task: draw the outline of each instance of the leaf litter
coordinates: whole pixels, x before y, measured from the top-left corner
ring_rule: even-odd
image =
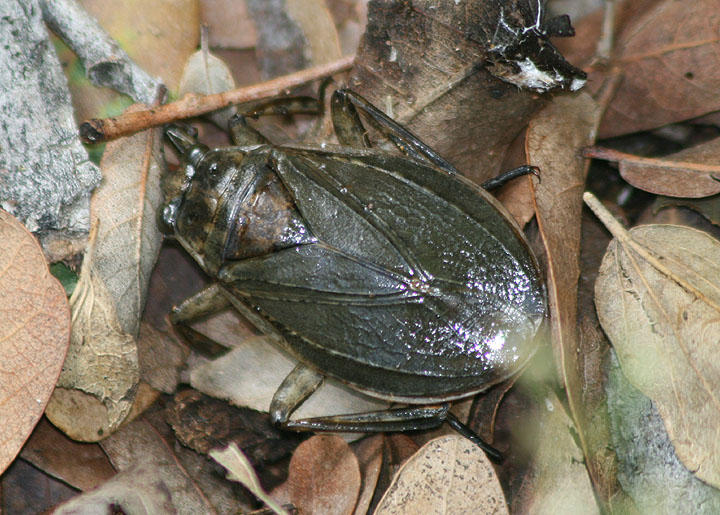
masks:
[[[623,372],[631,383],[655,402],[680,460],[701,479],[717,487],[720,483],[720,455],[715,430],[720,412],[720,400],[716,397],[720,387],[720,374],[715,357],[720,327],[720,242],[701,231],[685,227],[669,225],[651,225],[639,226],[627,231],[607,213],[591,194],[586,194],[586,201],[615,236],[602,262],[596,285],[596,304],[600,321],[614,346]]]
[[[457,21],[460,28],[466,20],[453,18],[454,13],[475,13],[480,3],[461,2],[448,3],[447,10],[435,9],[430,3],[414,2],[411,9],[403,4],[393,11],[377,11],[371,3],[369,29],[350,83],[383,109],[409,125],[471,176],[494,175],[509,151],[507,145],[537,109],[550,102],[549,98],[519,91],[482,74],[482,50],[476,41],[463,40],[469,32],[460,30],[453,36],[446,30]],[[588,66],[593,90],[619,67],[622,79],[608,114],[603,118],[602,130],[606,135],[635,129],[638,121],[652,128],[665,120],[674,121],[716,109],[711,91],[698,95],[692,92],[713,83],[713,68],[705,69],[708,58],[706,52],[717,44],[711,38],[700,41],[716,23],[706,1],[697,0],[688,4],[688,12],[707,14],[704,27],[697,24],[702,15],[679,25],[672,1],[647,0],[640,2],[619,2],[618,35],[611,68],[604,68],[596,63]],[[584,178],[583,163],[575,156],[581,141],[591,141],[591,123],[581,128],[575,122],[586,114],[589,120],[598,114],[582,99],[576,111],[558,108],[554,100],[548,110],[533,121],[534,128],[526,138],[532,163],[544,169],[540,185],[533,179],[520,179],[534,189],[535,203],[550,257],[552,274],[550,288],[562,292],[574,292],[580,270],[574,263],[579,251],[579,195]],[[585,322],[574,328],[573,297],[557,294],[558,313],[565,314],[554,321],[560,328],[559,368],[567,389],[568,405],[562,399],[553,403],[555,415],[568,408],[574,420],[563,418],[564,437],[577,430],[584,455],[571,438],[567,438],[570,467],[563,461],[538,459],[534,470],[548,477],[589,477],[598,493],[597,499],[604,510],[613,505],[607,499],[618,492],[612,486],[617,474],[600,447],[612,446],[598,429],[608,422],[599,414],[605,407],[603,368],[606,353],[598,352],[598,362],[591,365],[593,346],[606,349],[604,339],[594,337]],[[349,504],[354,497],[356,510],[374,509],[400,463],[415,453],[418,445],[405,434],[363,440],[350,446],[360,459],[360,487],[353,478],[351,492],[340,494],[340,485],[333,491]],[[194,474],[210,463],[206,457],[177,444],[168,427],[160,430],[157,420],[133,436],[139,441],[154,431],[166,447],[175,446],[175,463],[182,462],[190,480],[207,498],[208,505],[220,512],[230,509],[232,492],[204,484],[203,473]],[[116,478],[115,495],[129,503],[132,489],[159,486],[168,480],[152,468],[136,464],[139,454],[124,444],[115,446],[114,456],[122,471]],[[183,356],[176,355],[166,363],[146,362],[145,373],[158,372],[151,380],[155,387],[172,393],[179,377],[176,369]],[[533,506],[541,506],[550,483],[534,482],[520,471],[515,477],[527,478]],[[316,507],[323,496],[308,494],[308,484],[296,488],[295,497]],[[675,84],[663,72],[663,67],[675,72],[679,55],[694,69],[683,70]],[[520,194],[525,209],[517,211],[524,224],[529,218],[531,187],[523,187]],[[583,36],[565,41],[578,48],[595,49],[595,39]],[[673,178],[662,187],[669,192],[700,182]],[[637,179],[626,173],[629,181],[647,187],[657,183],[651,173]],[[151,500],[159,510],[174,505],[173,496],[159,496]],[[177,426],[190,443],[208,442],[198,438],[195,429]],[[154,399],[158,395],[141,382],[136,388],[138,397]],[[488,401],[488,413],[502,412],[509,408],[498,400]],[[289,482],[274,490],[284,502],[288,500]],[[639,41],[649,49],[646,55],[629,52]],[[244,335],[232,343],[231,347],[241,347],[252,330],[243,329]],[[147,339],[147,352],[152,353],[161,334]],[[537,448],[546,448],[557,429],[551,429]],[[703,177],[703,192],[713,187],[711,172]],[[183,21],[193,26],[194,6],[190,6]],[[148,59],[161,59],[163,53],[145,52]],[[712,151],[701,164],[713,167]],[[131,409],[140,411],[147,401],[137,401]],[[333,14],[347,9],[330,2]],[[361,458],[363,446],[368,445],[370,458]],[[408,16],[414,24],[403,25],[400,16]],[[180,68],[175,60],[173,77],[179,77]],[[247,500],[247,493],[238,489],[233,493]],[[578,23],[578,34],[583,34],[587,24]],[[684,95],[685,103],[673,99],[676,93]],[[189,41],[200,31],[187,30]],[[232,326],[225,324],[220,331],[236,331]],[[516,456],[512,446],[507,451],[511,460]],[[223,417],[209,419],[210,428]],[[617,114],[638,118],[633,123]],[[507,497],[512,506],[518,506],[517,499]],[[681,155],[684,164],[696,162]],[[647,31],[664,27],[657,35]],[[381,438],[383,453],[376,453]],[[556,177],[554,169],[568,173]],[[591,474],[584,473],[583,458]],[[257,76],[258,70],[251,70],[247,76]],[[579,62],[569,52],[569,62]],[[134,484],[128,477],[134,475],[139,479]],[[165,349],[175,348],[168,339]],[[523,424],[522,412],[515,423]],[[648,92],[639,100],[638,91]],[[155,328],[166,328],[161,320]],[[702,168],[689,166],[691,173]],[[196,447],[207,453],[205,444]],[[513,399],[514,386],[507,394]],[[213,9],[211,1],[203,8]],[[676,32],[666,29],[678,25]],[[243,11],[233,8],[228,14]],[[696,40],[686,38],[693,32]],[[699,417],[691,413],[691,421]],[[149,44],[141,43],[145,51]]]

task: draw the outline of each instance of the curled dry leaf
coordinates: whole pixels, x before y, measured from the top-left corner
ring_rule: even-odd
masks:
[[[262,488],[256,474],[249,461],[234,442],[223,449],[217,449],[209,451],[209,455],[228,470],[228,479],[239,482],[242,484],[259,499],[265,503],[273,512],[279,515],[287,515],[288,512],[268,495]]]
[[[684,150],[674,154],[658,158],[642,157],[607,148],[593,147],[587,149],[582,153],[586,156],[618,162],[620,174],[627,182],[640,189],[654,194],[674,197],[701,198],[720,193],[720,181],[713,177],[720,177],[720,137],[710,141]]]
[[[538,182],[533,181],[535,193],[538,224],[547,253],[548,269],[548,282],[553,350],[564,381],[571,413],[577,427],[579,439],[592,477],[597,478],[600,474],[595,454],[603,451],[607,446],[607,440],[590,446],[590,434],[602,420],[590,422],[597,411],[596,406],[585,405],[584,391],[602,378],[586,377],[582,370],[583,364],[579,358],[586,353],[580,347],[577,326],[577,293],[580,270],[580,250],[582,194],[587,164],[578,154],[579,150],[592,142],[601,112],[595,101],[585,93],[575,96],[556,97],[530,124],[526,144],[528,162],[539,167],[542,179]]]
[[[370,504],[374,495],[382,467],[383,459],[384,436],[381,434],[376,434],[354,444],[353,448],[358,459],[361,473],[362,481],[360,492],[354,511],[354,515],[363,515],[369,512]]]
[[[296,450],[290,462],[288,484],[290,500],[299,511],[300,515],[317,513],[334,514],[352,514],[358,498],[361,482],[358,460],[346,442],[336,435],[316,435],[302,443]]]
[[[430,441],[403,465],[396,475],[375,511],[376,515],[415,513],[432,514],[496,514],[509,513],[503,492],[492,465],[483,452],[466,438],[458,435],[450,435]]]
[[[91,218],[97,226],[92,249],[85,257],[80,281],[71,299],[73,310],[73,340],[57,391],[48,409],[48,418],[71,437],[83,441],[95,441],[112,433],[127,416],[132,405],[139,378],[139,369],[136,342],[141,315],[144,307],[149,279],[161,244],[161,235],[157,227],[156,214],[162,201],[160,186],[161,165],[159,130],[149,130],[108,144],[101,165],[105,179],[101,187],[96,190],[91,201]],[[130,109],[142,109],[139,104]]]
[[[623,371],[632,384],[655,402],[680,460],[701,479],[715,486],[720,486],[720,455],[716,429],[720,420],[720,365],[716,358],[720,319],[720,242],[701,231],[674,225],[645,225],[625,231],[591,194],[587,193],[586,200],[615,236],[603,260],[596,284],[595,300],[600,321],[616,351]]]
[[[0,290],[2,297],[0,316],[0,402],[0,474],[11,463],[30,434],[43,412],[57,380],[69,344],[70,314],[64,290],[58,281],[51,275],[39,244],[21,223],[5,211],[0,210]]]

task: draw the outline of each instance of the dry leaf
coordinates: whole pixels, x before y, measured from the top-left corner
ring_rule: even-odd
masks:
[[[235,443],[231,443],[228,447],[220,450],[218,449],[210,451],[209,455],[228,470],[228,479],[239,482],[242,484],[269,507],[275,513],[281,515],[287,515],[287,511],[270,497],[262,488],[256,475],[249,461]]]
[[[501,487],[491,463],[482,451],[467,439],[458,435],[450,435],[430,441],[402,466],[375,511],[376,515],[415,513],[430,514],[494,514],[509,513]]]
[[[157,488],[161,488],[169,496],[172,508],[179,513],[212,513],[213,509],[204,493],[172,450],[173,446],[165,438],[148,420],[141,418],[123,426],[121,430],[102,441],[101,445],[116,469],[129,475],[130,471],[139,468],[147,471],[148,477],[153,479],[147,483],[147,490],[138,485],[139,494],[152,496]]]
[[[592,457],[597,450],[588,448],[586,431],[591,430],[587,425],[592,410],[587,410],[583,403],[584,378],[582,374],[577,326],[577,292],[579,278],[580,228],[582,205],[582,194],[587,164],[578,155],[579,149],[592,143],[601,111],[589,95],[582,93],[573,97],[568,96],[558,97],[530,123],[526,145],[529,162],[541,169],[542,180],[534,184],[538,223],[547,253],[548,267],[548,280],[553,348],[565,384],[571,413],[577,424],[583,451],[589,461],[591,474],[598,474]]]
[[[623,374],[616,359],[612,359],[607,386],[608,404],[612,425],[613,446],[618,456],[618,481],[637,506],[636,513],[720,513],[720,491],[700,480],[679,461],[664,426],[662,419],[652,401],[630,384]],[[617,513],[631,513],[629,509]]]
[[[96,18],[103,27],[142,68],[152,75],[159,76],[172,92],[177,88],[182,68],[189,55],[196,50],[199,40],[199,30],[200,10],[198,0],[158,0],[151,2],[140,0],[125,1],[120,9],[117,3],[110,0],[81,0],[83,7]]]
[[[599,514],[600,510],[597,504],[588,472],[583,461],[583,455],[574,438],[575,426],[567,414],[563,405],[552,391],[547,390],[544,400],[544,409],[537,420],[533,420],[532,435],[525,435],[535,440],[531,443],[536,447],[529,477],[523,478],[521,490],[516,495],[513,504],[513,513],[549,514],[567,513]]]
[[[270,342],[266,337],[253,337],[245,340],[226,354],[212,361],[200,363],[190,370],[190,382],[193,387],[208,395],[229,401],[233,404],[267,412],[273,395],[284,379],[293,369],[297,362]],[[351,389],[332,379],[326,379],[322,386],[301,405],[293,415],[292,419],[307,418],[328,415],[366,412],[387,408],[388,402],[373,399]]]
[[[207,47],[207,42],[203,37],[202,48],[189,57],[184,67],[180,83],[178,94],[181,97],[188,93],[212,94],[230,90],[235,88],[235,82],[232,73],[224,61],[211,53]],[[221,110],[210,114],[209,118],[222,129],[227,129],[230,118],[238,111],[234,105]]]
[[[247,11],[246,0],[200,0],[201,17],[203,24],[208,26],[209,46],[215,48],[238,49],[248,49],[255,46],[257,39],[257,34],[254,24]]]
[[[383,456],[384,438],[382,434],[376,434],[353,444],[353,448],[358,460],[360,468],[362,480],[360,492],[354,511],[354,515],[364,515],[369,513],[369,508],[376,489],[382,466]]]
[[[1,305],[0,312],[0,402],[0,474],[12,462],[42,414],[58,378],[69,343],[70,315],[65,292],[59,282],[51,275],[39,244],[23,225],[5,211],[0,210],[0,278]]]
[[[89,490],[110,479],[115,475],[115,471],[107,457],[97,444],[79,443],[71,440],[60,431],[53,426],[45,419],[41,419],[19,456],[28,461],[44,472],[82,491]]]
[[[584,150],[584,156],[619,162],[620,175],[635,187],[654,194],[675,197],[698,198],[714,195],[720,192],[720,181],[713,177],[720,177],[720,137],[707,142],[660,158],[642,157],[607,148],[595,147]]]
[[[96,489],[75,497],[53,510],[54,514],[65,515],[112,513],[150,514],[171,513],[182,513],[183,511],[174,505],[170,492],[163,479],[163,475],[158,473],[157,468],[148,463],[144,463],[135,466],[119,474]],[[189,510],[184,513],[194,513]]]
[[[715,65],[720,47],[718,32],[720,25],[720,14],[716,0],[689,0],[682,2],[671,0],[628,0],[616,3],[616,35],[610,67],[599,67],[589,70],[589,87],[598,88],[609,73],[622,73],[622,80],[599,128],[599,138],[606,138],[654,128],[706,114],[720,109],[720,91],[716,86],[720,78],[720,69]],[[571,61],[588,61],[594,54],[599,33],[601,13],[576,24],[577,36],[571,41],[562,42]],[[572,54],[570,48],[574,45],[578,47]]]
[[[99,220],[97,241],[92,263],[94,270],[105,283],[109,292],[114,298],[118,319],[123,331],[137,337],[150,277],[163,239],[157,224],[157,214],[163,201],[160,185],[160,177],[164,170],[164,161],[161,154],[162,135],[160,130],[149,130],[129,137],[116,140],[107,145],[101,163],[104,179],[102,185],[94,192],[91,202],[91,220]],[[130,108],[128,112],[147,108],[139,104]]]
[[[481,182],[497,175],[507,147],[525,125],[532,113],[545,102],[539,96],[506,83],[492,76],[481,66],[487,58],[487,41],[491,41],[499,18],[499,10],[504,3],[484,0],[465,0],[461,2],[432,2],[424,0],[411,2],[373,2],[369,4],[368,25],[356,59],[350,86],[387,114],[408,128],[471,179]]]
[[[361,481],[359,466],[357,459],[346,442],[340,437],[333,435],[316,435],[302,443],[296,450],[290,462],[288,482],[288,488],[291,501],[297,508],[300,515],[317,513],[330,514],[352,514],[358,498]]]
[[[341,58],[339,38],[332,18],[323,0],[285,0],[270,2],[263,0],[248,0],[248,9],[254,21],[258,36],[256,52],[263,75],[267,78],[274,77],[311,66],[329,62]]]
[[[160,134],[158,130],[151,130],[108,143],[101,164],[105,179],[101,187],[96,190],[91,201],[91,218],[97,227],[92,251],[85,257],[80,281],[71,299],[73,310],[73,341],[59,382],[60,386],[48,408],[48,418],[72,438],[84,441],[96,441],[113,432],[130,412],[139,378],[139,367],[135,339],[144,307],[149,279],[161,244],[161,235],[157,227],[156,213],[162,201],[160,177],[163,167],[160,152]],[[131,109],[143,108],[139,105]]]
[[[137,343],[139,368],[141,380],[147,383],[154,389],[170,394],[175,392],[179,379],[179,370],[184,367],[189,350],[168,334],[156,329],[146,322],[142,322]]]
[[[626,232],[590,194],[586,194],[586,200],[615,236],[603,260],[596,284],[596,304],[600,322],[615,348],[623,371],[632,384],[655,402],[680,460],[701,479],[717,487],[720,483],[720,459],[716,429],[720,414],[720,403],[716,393],[720,388],[720,370],[715,356],[720,328],[720,242],[703,232],[685,227],[668,225],[649,225],[636,227]]]

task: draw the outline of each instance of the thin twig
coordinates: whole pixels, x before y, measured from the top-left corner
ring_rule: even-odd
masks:
[[[181,119],[198,116],[232,105],[270,98],[283,94],[291,89],[315,80],[349,69],[353,64],[354,56],[349,56],[338,60],[277,78],[258,84],[216,94],[207,95],[189,94],[177,101],[147,110],[124,114],[117,117],[102,119],[92,119],[83,123],[80,128],[80,135],[87,142],[96,142],[105,141]]]

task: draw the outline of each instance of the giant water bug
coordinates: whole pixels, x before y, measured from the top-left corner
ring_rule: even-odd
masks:
[[[445,421],[483,447],[496,460],[500,455],[448,412],[448,401],[478,393],[518,372],[534,352],[547,316],[546,290],[536,260],[519,228],[500,204],[487,191],[461,176],[445,159],[361,97],[347,90],[336,90],[331,101],[334,128],[342,146],[274,146],[237,116],[230,126],[236,146],[209,149],[181,126],[169,126],[165,133],[181,155],[187,175],[180,195],[166,206],[163,218],[181,244],[217,283],[183,302],[170,317],[178,325],[231,304],[301,362],[280,385],[269,408],[273,421],[287,429],[330,431],[391,431],[432,428]],[[324,376],[332,376],[371,396],[411,406],[370,413],[290,420],[291,413],[318,387]],[[359,111],[405,153],[405,157],[369,148]],[[483,185],[488,188],[534,169],[523,166]]]

